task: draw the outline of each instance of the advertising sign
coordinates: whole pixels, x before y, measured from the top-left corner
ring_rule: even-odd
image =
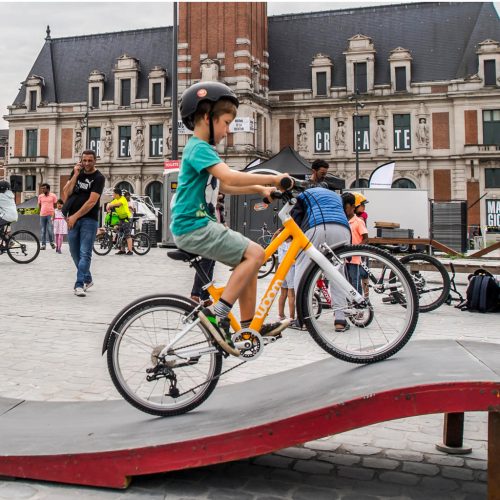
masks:
[[[180,167],[180,160],[165,160],[164,163],[164,170],[176,169]]]
[[[253,119],[248,117],[237,117],[231,123],[228,130],[232,133],[239,132],[255,132],[255,123]]]
[[[496,199],[486,199],[486,224],[488,227],[488,232],[496,233],[500,233],[500,200]]]

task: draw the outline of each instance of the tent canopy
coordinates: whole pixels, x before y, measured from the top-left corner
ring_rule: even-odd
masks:
[[[255,170],[271,170],[280,173],[287,173],[294,177],[301,178],[307,178],[313,173],[310,164],[303,158],[290,146],[286,146],[278,153],[269,159],[256,165],[253,161],[242,171],[251,172]],[[345,188],[345,180],[327,174],[326,181],[331,189],[338,189],[340,190]]]

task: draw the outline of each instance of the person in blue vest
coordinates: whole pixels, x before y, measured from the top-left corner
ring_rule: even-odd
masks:
[[[305,191],[298,196],[296,205],[290,214],[317,249],[323,243],[336,247],[351,243],[350,226],[344,211],[341,195],[323,187],[314,187]],[[294,285],[296,294],[301,278],[310,263],[310,259],[303,251],[296,260]],[[335,312],[334,326],[336,332],[348,331],[349,327],[342,309]],[[330,292],[334,309],[342,306],[343,297],[337,297],[336,290],[331,287]]]

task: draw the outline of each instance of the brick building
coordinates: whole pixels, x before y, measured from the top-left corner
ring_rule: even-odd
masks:
[[[265,3],[179,3],[178,70],[179,92],[199,79],[224,81],[234,89],[241,101],[237,124],[219,151],[229,164],[240,169],[257,157],[265,158],[290,144],[309,160],[323,158],[329,162],[333,174],[345,179],[348,186],[355,180],[355,138],[359,149],[361,177],[364,183],[375,167],[390,160],[396,160],[395,186],[427,188],[431,198],[439,200],[464,199],[470,204],[469,224],[488,224],[488,200],[500,199],[500,22],[492,3],[430,3],[383,6],[267,17]],[[52,39],[49,30],[41,51],[9,112],[9,172],[24,176],[23,197],[33,196],[41,182],[48,181],[58,191],[86,142],[99,153],[99,166],[110,186],[121,185],[150,196],[160,205],[163,160],[170,157],[172,27]],[[352,95],[357,88],[362,103],[356,139],[354,132]],[[180,153],[188,135],[182,127],[179,131]]]

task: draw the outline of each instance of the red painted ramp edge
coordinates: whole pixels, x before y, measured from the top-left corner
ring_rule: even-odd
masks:
[[[132,476],[171,471],[214,464],[252,457],[364,426],[395,419],[427,414],[472,411],[500,410],[500,382],[454,382],[450,383],[428,384],[382,392],[336,404],[288,418],[215,436],[177,443],[125,450],[94,453],[35,456],[12,456],[0,457],[0,475],[84,485],[126,489]]]

